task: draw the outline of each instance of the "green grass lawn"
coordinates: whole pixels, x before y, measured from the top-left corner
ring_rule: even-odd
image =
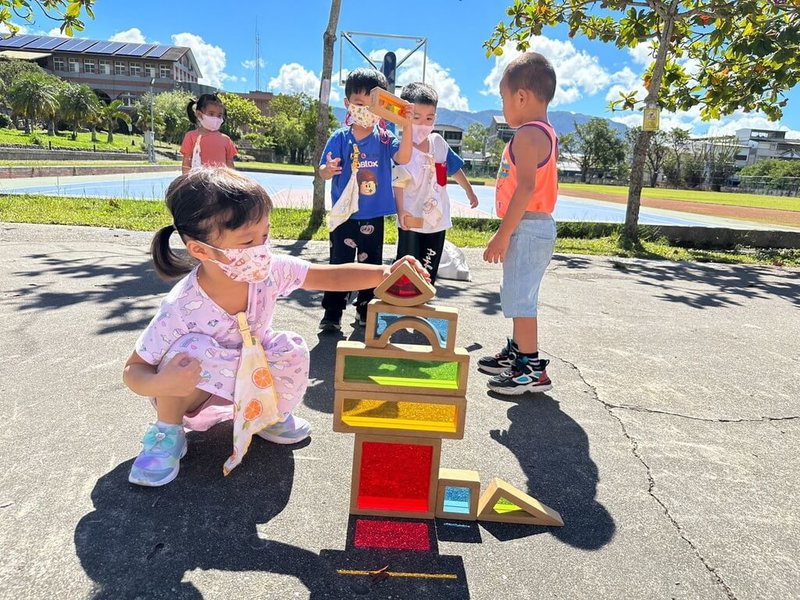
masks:
[[[642,188],[642,198],[662,199],[724,205],[784,210],[800,212],[800,198],[773,196],[743,193],[718,192],[699,190],[683,190],[663,188]],[[601,193],[618,196],[623,199],[627,198],[628,191],[627,187],[619,186],[573,183],[561,183],[559,187],[560,191],[568,195],[570,191],[577,192],[590,192]]]
[[[314,174],[314,168],[309,165],[298,165],[281,163],[249,162],[241,161],[243,162],[236,162],[235,167],[240,170],[247,171],[271,171],[294,172],[298,172],[310,174]]]
[[[107,199],[67,198],[34,195],[0,196],[0,221],[30,223],[94,226],[153,232],[169,223],[170,219],[163,202]],[[600,228],[583,224],[561,223],[556,251],[560,253],[633,257],[672,260],[800,266],[800,250],[743,250],[729,252],[689,249],[671,246],[659,240],[643,241],[641,247],[631,250],[622,249],[619,244],[617,231],[607,226]],[[308,227],[311,211],[298,209],[275,209],[271,214],[272,234],[275,239],[328,240],[328,231],[324,225],[313,230]],[[454,226],[447,234],[448,240],[461,247],[484,247],[499,224],[498,220],[453,218]],[[397,243],[397,231],[393,219],[387,219],[385,240],[387,244]]]
[[[97,134],[98,142],[91,142],[91,132],[79,132],[77,140],[71,140],[71,132],[63,131],[54,136],[48,136],[46,130],[36,130],[31,134],[25,134],[22,130],[0,129],[0,144],[16,144],[36,146],[47,148],[51,142],[54,148],[92,149],[96,146],[98,150],[113,150],[118,151],[127,149],[132,152],[141,152],[142,136],[118,134],[114,133],[114,140],[112,144],[107,143],[107,135],[104,131]]]

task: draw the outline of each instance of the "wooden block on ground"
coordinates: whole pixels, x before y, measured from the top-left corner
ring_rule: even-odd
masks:
[[[389,304],[397,306],[416,306],[426,303],[435,296],[435,288],[407,262],[402,262],[374,291],[375,297]]]
[[[398,436],[355,434],[350,503],[350,514],[423,519],[432,519],[435,515],[441,445],[441,440]]]
[[[431,346],[396,344],[390,344],[385,348],[368,348],[362,342],[342,341],[337,344],[335,390],[356,390],[368,392],[423,394],[438,396],[466,396],[466,390],[470,357],[465,349],[457,348],[451,353],[443,352],[433,353]]]
[[[479,472],[472,470],[467,470],[440,468],[439,473],[436,509],[436,517],[455,520],[476,521],[477,517],[480,492],[480,483]]]
[[[337,432],[382,435],[394,435],[446,439],[463,439],[466,402],[465,397],[443,396],[436,396],[415,393],[397,394],[338,390],[335,395],[333,418],[333,430]]]
[[[398,320],[404,317],[414,317],[425,321],[435,332],[440,345],[448,351],[453,351],[455,347],[458,317],[458,309],[427,304],[410,307],[400,307],[389,304],[377,299],[373,299],[368,306],[365,336],[365,342],[368,347],[385,348],[390,342],[390,337],[400,326],[387,334],[386,330]]]
[[[531,496],[500,479],[495,477],[481,496],[478,508],[478,520],[498,522],[551,526],[563,526],[564,524],[559,513]]]

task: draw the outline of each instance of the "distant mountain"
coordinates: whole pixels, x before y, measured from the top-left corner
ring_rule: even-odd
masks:
[[[437,124],[450,125],[466,130],[471,124],[476,122],[487,127],[491,125],[494,115],[502,116],[502,110],[487,110],[476,112],[458,111],[442,108],[438,108],[437,113]],[[572,132],[576,123],[583,124],[595,117],[588,115],[564,111],[549,111],[550,121],[559,136]],[[609,120],[610,126],[622,136],[628,128],[623,124]],[[345,108],[334,108],[334,113],[340,121],[344,120],[346,113]]]

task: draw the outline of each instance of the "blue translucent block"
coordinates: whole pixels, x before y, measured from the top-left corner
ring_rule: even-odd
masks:
[[[417,317],[424,321],[430,325],[436,334],[441,346],[445,347],[447,343],[449,332],[449,322],[447,319],[425,318]],[[395,322],[406,317],[401,315],[384,313],[378,313],[376,320],[376,327],[375,336],[380,337],[384,332],[390,326]]]
[[[444,512],[456,514],[470,514],[470,489],[466,487],[462,487],[446,486],[445,490],[443,508]]]

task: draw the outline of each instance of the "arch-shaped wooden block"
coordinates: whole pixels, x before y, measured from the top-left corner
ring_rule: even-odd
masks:
[[[390,343],[389,338],[395,331],[391,332],[384,341],[383,337],[386,329],[396,321],[409,317],[415,317],[427,323],[434,332],[440,346],[450,351],[454,351],[456,339],[458,318],[458,309],[428,304],[411,307],[398,307],[374,298],[370,303],[367,312],[367,320],[365,334],[366,347],[384,348]],[[429,344],[434,348],[438,344]]]
[[[369,339],[366,344],[368,347],[381,348],[385,348],[390,342],[391,336],[399,331],[406,329],[411,329],[420,333],[426,338],[431,347],[431,354],[439,354],[447,351],[446,341],[442,339],[441,335],[435,330],[431,324],[422,318],[413,316],[399,318],[390,324],[377,339]]]

